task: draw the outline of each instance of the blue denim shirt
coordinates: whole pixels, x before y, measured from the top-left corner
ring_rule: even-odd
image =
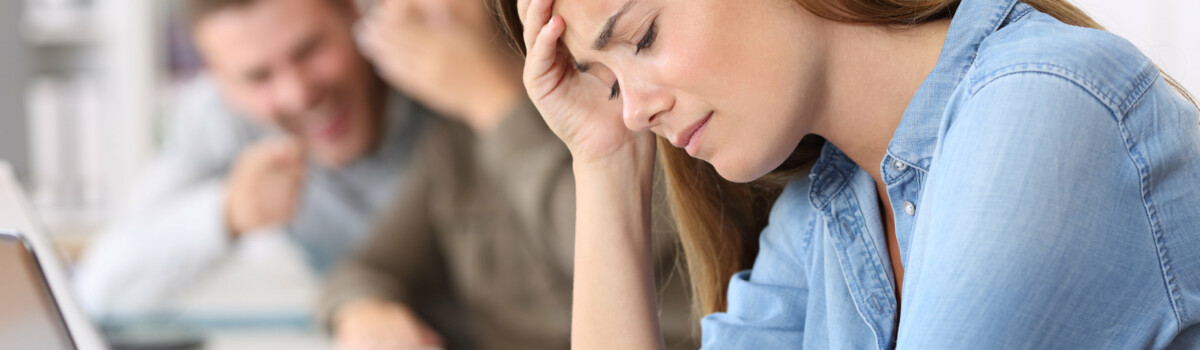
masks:
[[[901,261],[905,269],[902,305],[894,297],[894,281],[874,180],[831,143],[825,146],[809,177],[790,182],[772,211],[754,268],[734,275],[728,291],[728,311],[707,316],[702,320],[704,348],[923,349],[1085,349],[1200,348],[1200,118],[1196,109],[1179,96],[1148,59],[1122,38],[1101,31],[1068,26],[1016,0],[964,0],[954,16],[938,64],[915,95],[891,141],[881,167],[895,221]]]

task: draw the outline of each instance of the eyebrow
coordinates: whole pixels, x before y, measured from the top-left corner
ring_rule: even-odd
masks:
[[[625,14],[629,12],[635,2],[641,0],[629,0],[619,9],[617,13],[608,18],[600,33],[593,42],[592,49],[597,51],[601,50],[609,44],[613,36],[614,30],[617,23]],[[581,72],[586,72],[590,67],[590,62],[575,62],[574,65],[577,70]]]
[[[592,48],[595,50],[601,50],[611,41],[616,23],[627,13],[628,13],[635,1],[631,0],[625,3],[619,10],[619,11],[608,19],[600,34],[597,37],[593,43]]]

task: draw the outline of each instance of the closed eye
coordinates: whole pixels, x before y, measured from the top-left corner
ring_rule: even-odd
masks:
[[[651,24],[643,36],[641,40],[636,44],[635,55],[639,53],[643,50],[650,47],[654,42],[657,36],[658,29],[657,26],[657,18]]]
[[[643,37],[635,44],[635,55],[648,48],[653,44],[657,36],[658,30],[657,23],[657,19],[654,19],[651,23]],[[614,100],[620,96],[620,88],[619,83],[614,81],[614,82],[610,90],[609,100]]]

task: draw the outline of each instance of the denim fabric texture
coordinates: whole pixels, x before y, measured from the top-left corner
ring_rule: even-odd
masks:
[[[1167,83],[1154,64],[1125,39],[1103,31],[1069,26],[1016,0],[964,0],[954,15],[939,61],[911,101],[880,165],[888,193],[905,274],[900,304],[894,296],[894,279],[874,180],[835,146],[828,142],[808,177],[792,180],[773,209],[753,268],[733,276],[728,292],[728,312],[709,315],[701,321],[705,349],[1200,349],[1200,114]]]

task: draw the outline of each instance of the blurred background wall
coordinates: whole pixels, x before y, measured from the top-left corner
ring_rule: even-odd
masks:
[[[199,63],[190,51],[178,14],[178,0],[0,0],[0,157],[14,164],[24,184],[32,191],[37,205],[53,232],[68,241],[83,237],[100,223],[136,178],[137,170],[155,150],[166,112],[172,107],[173,90],[194,75]],[[1073,1],[1114,32],[1128,38],[1195,93],[1200,93],[1200,39],[1200,24],[1200,0],[1077,0]]]
[[[21,17],[23,5],[22,1],[0,1],[0,158],[13,163],[21,178],[27,178],[28,165],[27,142],[23,107],[24,85],[29,72],[29,64],[28,60],[29,50],[25,49],[25,43],[17,27]]]
[[[1159,66],[1183,84],[1195,96],[1200,93],[1200,0],[1151,0],[1139,1],[1117,0],[1071,0],[1112,32],[1119,34],[1132,42],[1155,61]]]
[[[102,221],[132,183],[140,166],[154,150],[156,130],[172,81],[167,61],[167,29],[173,25],[170,14],[176,0],[2,0],[0,4],[0,158],[12,163],[52,232],[87,233]]]

